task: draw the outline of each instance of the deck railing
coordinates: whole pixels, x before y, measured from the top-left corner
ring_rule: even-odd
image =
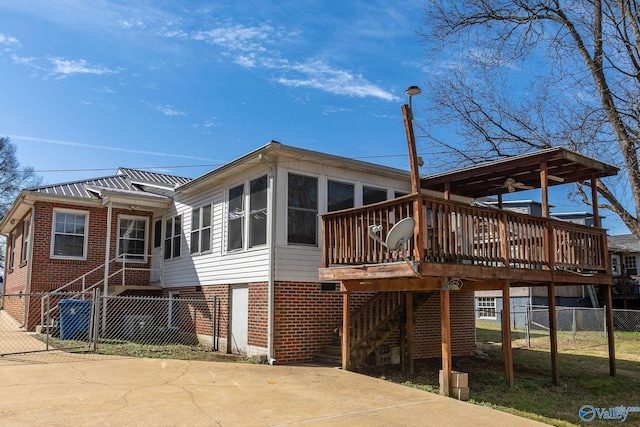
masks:
[[[551,269],[556,268],[576,270],[606,271],[606,232],[602,229],[487,207],[471,206],[463,203],[421,195],[411,195],[363,207],[334,212],[322,215],[323,239],[323,267],[360,264],[383,263],[398,260],[398,256],[368,236],[368,226],[373,225],[382,225],[382,239],[399,220],[413,215],[417,205],[421,208],[421,228],[408,243],[406,257],[413,261],[425,261],[447,263],[457,263],[501,267],[537,269]],[[421,236],[422,245],[416,245],[416,235]]]

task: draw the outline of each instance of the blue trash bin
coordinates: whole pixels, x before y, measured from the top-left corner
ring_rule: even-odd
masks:
[[[78,338],[86,338],[89,334],[89,326],[91,301],[86,301],[70,299],[64,299],[59,302],[60,316],[60,339],[65,340],[70,340]]]

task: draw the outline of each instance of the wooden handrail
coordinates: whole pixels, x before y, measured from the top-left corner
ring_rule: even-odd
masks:
[[[411,216],[419,217],[422,222],[419,226],[423,236],[419,245],[415,238],[410,240],[406,256],[409,260],[448,263],[464,263],[487,266],[536,269],[556,268],[606,271],[607,247],[605,230],[548,218],[533,216],[495,208],[473,206],[459,202],[415,194],[363,207],[322,214],[323,246],[323,267],[346,265],[380,263],[399,261],[398,256],[367,235],[369,225],[382,225],[382,238],[401,219]],[[421,215],[415,216],[415,206],[422,206]]]
[[[350,352],[354,351],[374,333],[382,325],[395,315],[402,306],[403,302],[404,294],[397,292],[379,292],[370,299],[355,312],[351,316],[350,330],[351,338]]]

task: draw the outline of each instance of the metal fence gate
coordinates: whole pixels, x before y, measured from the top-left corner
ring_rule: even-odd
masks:
[[[75,351],[90,351],[95,348],[95,344],[97,337],[96,322],[98,293],[75,293],[71,294],[61,293],[36,293],[32,294],[3,294],[3,308],[0,312],[0,356],[21,355],[31,353],[38,353],[59,350],[70,352]]]

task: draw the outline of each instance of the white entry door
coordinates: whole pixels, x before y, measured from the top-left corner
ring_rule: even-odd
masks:
[[[232,288],[231,297],[231,347],[232,353],[246,354],[248,349],[248,286],[238,286]]]
[[[156,285],[160,285],[162,280],[163,254],[162,245],[163,241],[162,234],[162,228],[163,222],[162,218],[154,218],[153,242],[150,278],[151,284]]]

